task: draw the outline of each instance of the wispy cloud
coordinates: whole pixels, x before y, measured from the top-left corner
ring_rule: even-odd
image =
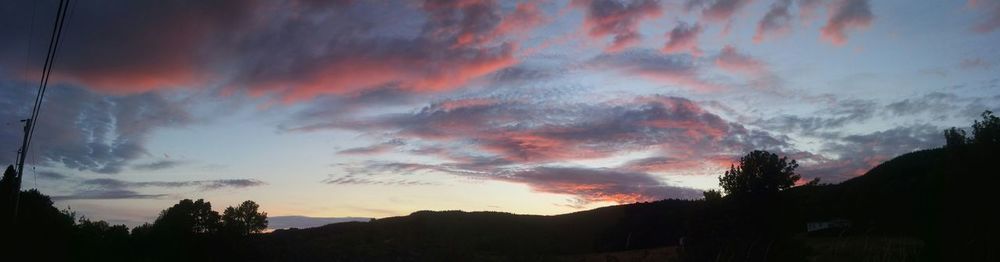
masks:
[[[171,160],[159,160],[152,162],[139,164],[135,164],[131,166],[132,169],[149,171],[154,170],[158,170],[167,169],[179,166],[185,164],[185,161]]]
[[[154,131],[163,128],[186,126],[195,122],[194,118],[184,107],[183,103],[160,94],[152,93],[107,97],[79,88],[65,87],[48,90],[46,97],[47,108],[44,115],[36,125],[38,140],[31,144],[38,157],[34,164],[45,166],[62,166],[72,169],[102,173],[119,173],[147,154],[146,143]],[[11,110],[0,111],[0,119],[22,119],[29,105],[21,101],[30,101],[32,95],[29,88],[14,87],[12,82],[0,82],[0,104],[10,105]],[[9,148],[15,148],[21,137],[19,128],[0,129],[1,143]],[[14,152],[10,152],[8,156],[12,159]],[[164,162],[159,165],[168,165],[172,164]]]

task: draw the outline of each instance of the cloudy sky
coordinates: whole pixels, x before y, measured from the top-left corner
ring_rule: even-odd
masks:
[[[816,0],[751,0],[393,1],[103,1],[73,0],[28,162],[24,185],[54,197],[58,206],[94,218],[135,225],[152,219],[161,210],[184,198],[206,198],[218,208],[254,199],[271,215],[334,217],[386,217],[427,209],[491,210],[535,214],[555,214],[614,204],[670,198],[699,198],[702,190],[717,188],[717,177],[740,155],[758,148],[797,158],[803,178],[841,182],[899,154],[943,145],[942,128],[968,125],[979,113],[1000,108],[1000,1]],[[22,135],[19,120],[29,116],[57,6],[56,0],[19,0],[0,3],[0,159],[12,164]]]

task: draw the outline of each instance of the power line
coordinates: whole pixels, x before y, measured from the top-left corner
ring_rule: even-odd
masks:
[[[17,215],[19,207],[19,200],[21,184],[24,168],[24,163],[37,122],[47,86],[48,82],[50,78],[55,56],[62,33],[63,25],[65,21],[69,0],[60,0],[52,33],[42,72],[41,78],[30,118],[25,120],[25,135],[21,149],[18,154],[18,167],[15,184],[13,212],[12,222],[16,224]]]

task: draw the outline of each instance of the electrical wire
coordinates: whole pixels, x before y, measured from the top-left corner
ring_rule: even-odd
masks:
[[[45,63],[43,67],[43,73],[39,85],[39,90],[36,96],[35,103],[33,108],[31,117],[32,121],[28,130],[27,138],[25,148],[30,148],[30,143],[32,139],[35,128],[38,122],[39,115],[49,79],[50,79],[52,68],[59,42],[62,34],[62,30],[67,11],[68,0],[61,0],[57,13],[55,25],[53,29],[52,35],[47,54]]]
[[[38,121],[39,114],[54,62],[55,56],[62,33],[63,25],[65,21],[69,0],[60,0],[52,33],[45,61],[43,65],[42,74],[32,111],[31,116],[27,121],[23,146],[18,155],[18,168],[16,180],[13,208],[12,221],[16,225],[19,208],[19,203],[21,184],[23,177],[24,163],[34,131]]]

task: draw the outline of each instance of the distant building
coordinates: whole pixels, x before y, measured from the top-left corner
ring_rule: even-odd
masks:
[[[807,232],[814,232],[829,229],[845,229],[851,227],[852,224],[850,220],[844,219],[831,219],[833,220],[823,221],[809,222],[806,224]]]

